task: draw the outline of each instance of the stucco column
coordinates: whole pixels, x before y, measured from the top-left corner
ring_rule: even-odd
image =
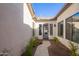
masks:
[[[56,35],[55,35],[57,38],[58,34],[58,23],[56,23],[56,28],[55,26],[56,30]],[[54,33],[55,33],[55,32],[54,31]]]
[[[63,38],[66,39],[66,20],[64,20],[63,23]]]
[[[50,24],[48,24],[48,37],[50,40]]]

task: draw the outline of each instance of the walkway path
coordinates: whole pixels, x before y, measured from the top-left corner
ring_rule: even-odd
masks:
[[[42,45],[40,45],[38,46],[34,56],[49,56],[48,49],[49,46],[51,45],[49,41],[45,40],[44,40]]]

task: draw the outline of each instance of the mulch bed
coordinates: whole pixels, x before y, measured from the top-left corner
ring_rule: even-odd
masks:
[[[56,43],[55,42],[50,40],[51,45],[48,47],[49,56],[70,56],[70,50],[65,46],[61,43],[60,42]]]

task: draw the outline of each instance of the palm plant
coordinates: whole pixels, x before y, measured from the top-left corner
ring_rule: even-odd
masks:
[[[71,55],[73,56],[77,56],[78,54],[77,55],[78,46],[75,46],[74,44],[70,42],[70,43]]]

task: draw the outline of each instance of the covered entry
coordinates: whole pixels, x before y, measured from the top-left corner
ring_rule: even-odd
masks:
[[[53,37],[53,32],[54,34],[53,30],[53,26],[54,28],[53,24],[47,23],[43,23],[45,24],[39,24],[39,38],[41,35],[42,39],[50,39],[50,37]]]

